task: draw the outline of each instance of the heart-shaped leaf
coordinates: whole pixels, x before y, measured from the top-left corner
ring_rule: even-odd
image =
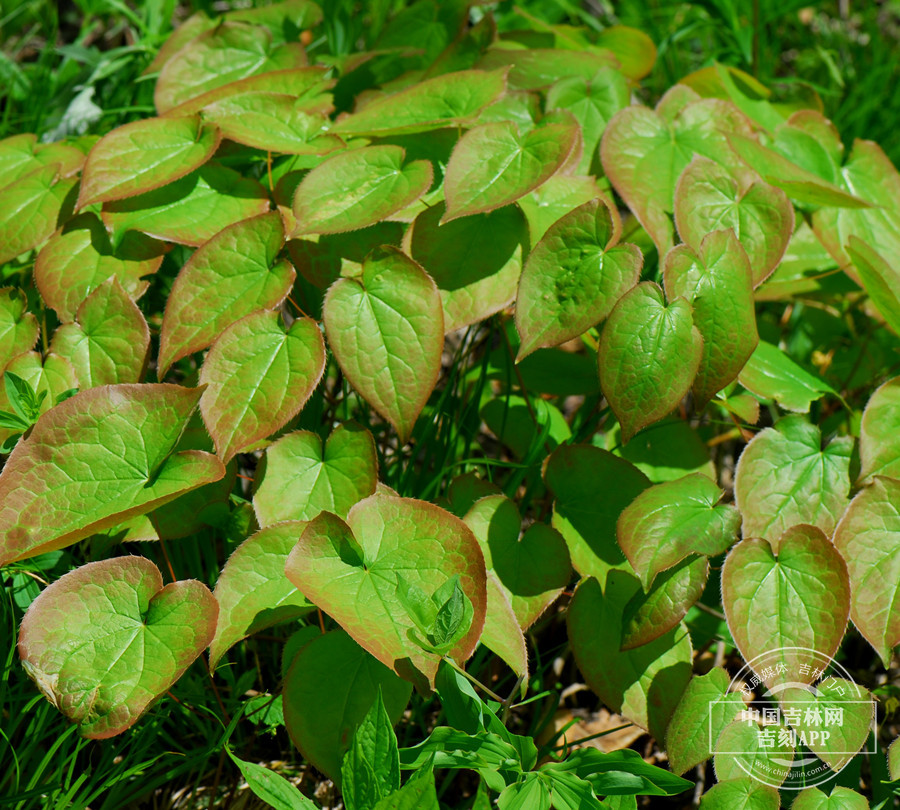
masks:
[[[293,200],[293,211],[298,226],[293,235],[341,233],[374,225],[411,204],[427,192],[433,182],[433,168],[428,160],[417,160],[404,165],[405,150],[399,146],[386,144],[355,149],[337,154],[310,171],[298,185]]]
[[[719,737],[745,707],[739,693],[728,691],[730,680],[728,674],[718,666],[704,675],[692,677],[675,710],[667,730],[666,749],[672,771],[680,775],[706,760],[713,755]]]
[[[799,793],[791,806],[792,810],[869,810],[869,804],[865,797],[848,788],[840,786],[834,786],[829,796],[814,786]]]
[[[127,199],[105,203],[102,210],[102,218],[109,229],[118,234],[133,229],[162,240],[197,247],[205,244],[224,229],[243,220],[261,215],[269,211],[269,199],[265,190],[259,182],[211,161],[198,170],[164,187]]]
[[[678,299],[666,305],[661,287],[651,282],[644,282],[633,288],[620,299],[607,320],[602,333],[598,355],[601,388],[621,426],[623,442],[627,442],[641,429],[661,419],[676,407],[689,390],[701,362],[703,337],[693,324],[691,306],[683,299]]]
[[[440,292],[444,314],[444,325],[447,332],[481,321],[500,310],[513,300],[522,265],[523,253],[527,251],[528,239],[526,223],[521,211],[515,206],[506,206],[490,213],[463,217],[441,225],[440,220],[444,212],[443,202],[424,210],[416,219],[407,235],[410,256],[423,267],[434,280]]]
[[[0,189],[4,189],[34,171],[51,164],[57,164],[61,175],[66,177],[75,174],[84,164],[85,154],[78,148],[58,142],[50,144],[38,144],[36,135],[32,133],[23,133],[0,140]]]
[[[597,447],[586,445],[562,445],[549,456],[544,472],[544,479],[554,496],[552,525],[562,534],[568,547],[573,566],[584,577],[592,576],[604,581],[610,568],[626,568],[628,563],[616,540],[616,523],[623,509],[651,484],[646,476],[629,462]]]
[[[875,716],[875,701],[866,689],[851,681],[831,676],[827,676],[813,687],[787,686],[780,695],[781,712],[796,733],[799,740],[834,771],[839,771],[861,750],[870,734]]]
[[[451,155],[445,174],[445,193],[447,208],[442,222],[448,222],[459,217],[490,211],[511,203],[528,193],[555,174],[563,165],[574,147],[578,131],[577,126],[564,123],[551,123],[536,128],[524,134],[519,133],[514,123],[506,121],[481,125],[467,132],[458,142]]]
[[[865,484],[871,483],[876,475],[900,479],[900,394],[900,377],[890,380],[879,387],[871,396],[863,412],[860,428],[860,441],[859,445],[860,465],[859,482]]]
[[[420,132],[447,127],[463,126],[472,121],[484,108],[498,99],[505,90],[506,71],[463,70],[445,74],[418,82],[403,90],[374,99],[352,115],[343,116],[332,129],[335,134],[355,136],[383,136]]]
[[[778,789],[749,777],[744,777],[718,783],[701,797],[700,810],[778,810],[781,805]]]
[[[565,542],[557,531],[541,523],[532,524],[520,538],[521,518],[515,503],[503,495],[490,495],[479,500],[467,511],[464,520],[480,544],[484,557],[486,568],[494,573],[511,604],[519,625],[524,630],[533,624],[569,583],[571,568]]]
[[[594,162],[598,160],[598,149],[601,137],[612,116],[629,105],[630,99],[627,80],[620,71],[612,68],[602,68],[592,77],[566,76],[555,83],[547,92],[546,106],[548,111],[560,109],[567,110],[573,114],[581,127],[584,143],[584,153],[579,168],[579,174],[591,174]]]
[[[48,699],[67,717],[78,724],[85,737],[100,739],[117,735],[133,725],[145,710],[175,682],[213,639],[218,607],[207,587],[195,580],[180,581],[164,586],[158,568],[142,557],[122,557],[87,564],[69,573],[44,590],[30,606],[19,630],[19,653],[26,670]]]
[[[143,315],[120,284],[114,275],[95,289],[79,307],[76,314],[76,322],[63,325],[56,330],[51,346],[52,350],[69,361],[75,370],[81,391],[99,385],[122,383],[138,383],[142,376],[147,362],[150,342],[150,330]]]
[[[12,358],[33,348],[38,339],[39,329],[35,316],[27,310],[27,300],[23,290],[11,287],[0,288],[0,370]]]
[[[723,493],[715,483],[700,472],[680,479],[657,485],[643,491],[620,515],[617,525],[617,536],[619,544],[645,588],[649,587],[658,573],[672,567],[693,553],[714,556],[726,550],[737,537],[741,516],[733,506],[719,503]]]
[[[829,537],[847,504],[850,487],[849,466],[853,440],[849,437],[835,437],[823,450],[820,429],[798,414],[781,418],[773,428],[763,429],[746,447],[740,457],[735,474],[735,502],[743,517],[743,537],[759,537],[769,541],[776,553],[781,536],[788,528],[801,523],[815,525]]]
[[[58,163],[34,170],[3,190],[0,198],[0,263],[6,262],[40,245],[54,233],[65,218],[64,211],[70,212],[74,201],[70,198],[77,182],[75,178],[58,179]]]
[[[168,502],[184,492],[221,478],[225,471],[220,461],[207,453],[186,450],[170,456],[202,392],[175,385],[108,385],[80,393],[42,415],[28,437],[18,443],[0,474],[0,565],[63,547]]]
[[[758,344],[758,340],[751,269],[745,251],[731,230],[711,232],[704,236],[697,251],[686,245],[678,245],[666,255],[664,276],[666,295],[670,301],[682,296],[692,305],[694,323],[703,338],[703,355],[693,386],[696,404],[699,408],[736,379]]]
[[[262,465],[258,468],[253,506],[260,525],[266,527],[286,520],[309,521],[323,511],[329,511],[344,519],[352,506],[375,492],[377,480],[377,458],[375,444],[370,432],[351,422],[344,422],[337,427],[324,443],[318,435],[308,431],[293,432],[283,437],[267,448]]]
[[[516,325],[522,340],[518,354],[519,361],[538,348],[557,345],[581,334],[607,317],[620,298],[638,282],[643,259],[639,249],[633,245],[615,245],[618,235],[608,204],[601,198],[577,207],[551,226],[529,256],[519,283],[516,310]]]
[[[787,778],[795,753],[789,730],[780,725],[772,724],[760,727],[755,719],[735,721],[723,730],[716,742],[714,765],[716,777],[719,782],[726,782],[750,776],[773,786],[778,786]]]
[[[823,533],[813,526],[797,525],[786,531],[781,538],[776,551],[763,539],[745,539],[730,552],[722,570],[722,601],[729,628],[742,655],[748,663],[761,654],[772,651],[797,681],[808,682],[813,677],[808,668],[803,672],[800,666],[810,649],[828,657],[835,653],[844,635],[850,608],[850,591],[846,563]],[[775,676],[767,675],[767,683]]]
[[[380,692],[390,723],[398,721],[410,698],[412,687],[370,655],[343,631],[333,631],[313,639],[297,653],[285,679],[283,692],[285,724],[293,742],[310,762],[333,779],[339,779],[343,754],[349,746],[357,726],[361,723]]]
[[[312,601],[340,623],[364,648],[404,677],[418,683],[432,683],[440,658],[421,649],[407,634],[416,628],[397,592],[401,572],[407,583],[430,595],[455,576],[475,612],[470,628],[450,653],[457,661],[465,661],[474,649],[483,627],[486,605],[484,560],[475,537],[462,521],[438,507],[421,501],[376,494],[353,506],[346,522],[326,511],[310,522],[288,560],[286,571],[289,579]]]
[[[405,443],[439,375],[444,331],[440,297],[433,281],[416,263],[394,248],[384,248],[366,257],[361,277],[341,279],[329,289],[324,305],[324,323],[329,345],[348,380],[373,408],[393,425]]]
[[[625,572],[613,570],[609,572],[604,590],[595,578],[581,580],[567,612],[569,638],[577,665],[588,684],[611,709],[622,714],[637,725],[648,730],[658,740],[663,740],[669,721],[691,677],[692,648],[687,627],[681,625],[655,640],[634,650],[620,651],[622,618],[624,607],[641,586],[635,577]]]
[[[511,66],[508,78],[510,87],[518,89],[533,90],[548,88],[558,80],[560,76],[579,76],[589,80],[602,68],[617,68],[618,64],[611,51],[599,48],[588,51],[563,49],[533,48],[512,49],[495,47],[488,50],[477,66],[483,69],[497,69],[502,67]]]
[[[273,71],[305,67],[307,61],[304,50],[299,43],[273,46],[272,35],[261,26],[225,21],[194,38],[170,58],[163,66],[155,87],[154,99],[157,110],[161,115],[181,104],[214,89],[251,76]]]
[[[550,227],[562,217],[579,206],[601,197],[606,202],[613,220],[613,229],[617,240],[621,230],[621,220],[617,209],[601,189],[593,177],[582,177],[557,174],[527,195],[518,200],[517,204],[524,213],[528,222],[532,245],[538,243]]]
[[[301,616],[315,608],[285,576],[285,565],[289,554],[306,526],[304,521],[287,521],[258,532],[246,540],[231,554],[216,583],[214,594],[219,605],[218,621],[210,647],[210,670],[214,671],[225,652],[242,638],[276,624]]]
[[[160,338],[159,369],[160,377],[178,359],[208,347],[227,326],[260,309],[272,309],[282,302],[290,290],[295,278],[295,271],[287,260],[276,258],[284,243],[283,221],[277,212],[270,212],[227,227],[194,253],[178,274],[167,302]]]
[[[743,172],[731,171],[715,162],[702,157],[695,157],[680,176],[675,191],[675,220],[680,237],[696,251],[700,250],[702,240],[710,231],[731,228],[749,258],[754,288],[758,286],[772,273],[784,254],[794,229],[794,208],[783,191],[760,180],[745,176]]]
[[[168,184],[197,169],[213,156],[223,136],[216,126],[204,126],[198,115],[178,118],[148,118],[120,126],[100,139],[91,149],[83,170],[77,208],[83,208],[96,203],[132,197]]]
[[[708,577],[709,563],[705,557],[692,555],[673,567],[663,572],[656,577],[651,588],[646,592],[642,589],[629,601],[623,612],[623,629],[622,650],[628,650],[650,642],[677,626],[689,610],[701,597]]]
[[[752,135],[749,122],[731,103],[721,99],[702,99],[686,86],[676,85],[665,94],[654,110],[639,106],[630,106],[617,113],[609,123],[602,139],[600,153],[605,174],[654,241],[661,257],[672,246],[673,230],[670,214],[673,210],[676,181],[696,153],[726,166],[740,163],[727,144],[724,132]]]
[[[327,133],[329,119],[320,112],[310,112],[303,100],[287,94],[255,92],[231,96],[204,107],[203,118],[214,123],[227,139],[253,148],[288,154],[311,155],[323,155],[342,148],[345,144],[340,139]]]
[[[35,264],[34,277],[45,303],[54,309],[63,323],[74,320],[78,308],[91,292],[112,276],[116,277],[123,288],[133,300],[139,299],[148,286],[142,277],[155,274],[163,259],[167,247],[154,239],[133,231],[126,232],[115,249],[100,219],[94,213],[86,213],[72,219],[59,231],[51,237],[38,254]]]
[[[855,497],[839,523],[834,536],[834,544],[846,562],[849,577],[851,598],[850,613],[853,623],[879,654],[886,667],[890,665],[893,649],[900,641],[900,609],[897,604],[900,593],[900,489],[900,481],[878,476],[874,482]]]
[[[324,340],[317,323],[310,318],[296,319],[286,331],[281,323],[279,314],[273,311],[260,311],[244,318],[228,327],[213,344],[201,368],[200,383],[207,386],[200,400],[200,410],[220,457],[226,462],[243,449],[281,429],[301,410],[321,379],[326,363]]]

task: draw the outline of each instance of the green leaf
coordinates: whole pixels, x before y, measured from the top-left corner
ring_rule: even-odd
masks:
[[[408,206],[427,192],[433,182],[433,168],[428,160],[416,160],[404,165],[405,149],[394,145],[378,145],[349,150],[331,157],[308,173],[298,185],[293,201],[293,212],[298,224],[293,236],[318,233],[328,234],[355,230],[376,224]]]
[[[223,166],[211,162],[167,186],[127,199],[103,204],[102,217],[106,226],[118,234],[132,228],[161,240],[193,246],[202,246],[227,227],[243,220],[261,215],[270,210],[268,195],[260,183]]]
[[[700,805],[701,810],[777,810],[781,805],[778,791],[773,787],[748,777],[721,782],[703,795]]]
[[[214,594],[219,604],[219,617],[215,635],[210,645],[210,670],[214,671],[227,650],[244,637],[279,623],[304,615],[315,608],[285,576],[285,564],[289,554],[307,525],[303,521],[286,521],[257,532],[245,541],[231,554],[216,583]]]
[[[601,198],[579,206],[551,226],[529,256],[519,283],[516,310],[516,325],[522,340],[518,354],[519,361],[538,348],[557,345],[581,334],[605,319],[622,296],[638,283],[642,261],[640,250],[635,245],[618,245],[618,229],[606,201]]]
[[[226,745],[225,750],[238,768],[254,794],[276,810],[316,810],[317,806],[285,778],[273,770],[261,765],[241,760]]]
[[[739,375],[738,380],[742,386],[763,399],[776,400],[787,410],[805,413],[809,411],[810,404],[828,393],[838,395],[827,383],[807,372],[776,346],[761,340],[750,358]]]
[[[528,242],[527,226],[521,211],[515,206],[506,206],[490,213],[463,217],[441,225],[440,221],[445,209],[442,202],[419,213],[406,237],[410,256],[423,267],[434,280],[440,292],[444,314],[444,326],[446,333],[480,321],[501,310],[513,300]]]
[[[207,355],[200,373],[200,383],[207,386],[200,400],[200,408],[204,422],[215,443],[218,455],[226,462],[243,449],[281,429],[301,410],[321,379],[326,361],[324,340],[317,323],[310,318],[296,319],[286,331],[276,311],[261,311],[245,317],[230,326],[219,336]]]
[[[621,220],[617,209],[600,188],[595,178],[587,176],[583,177],[557,174],[528,194],[518,200],[517,204],[524,213],[528,222],[532,244],[539,242],[551,225],[576,208],[595,199],[600,198],[606,203],[613,220],[614,233],[618,236],[621,230]]]
[[[70,176],[77,172],[84,163],[85,155],[77,148],[60,143],[38,144],[36,135],[31,133],[23,133],[0,140],[0,189],[4,189],[34,171],[51,164],[58,164],[61,176]]]
[[[626,793],[645,795],[677,795],[692,787],[692,783],[661,768],[648,764],[636,751],[625,749],[607,752],[591,747],[584,747],[571,752],[564,761],[545,763],[540,770],[549,774],[570,772],[589,782],[598,794],[607,795]],[[615,782],[620,780],[623,775],[632,776],[627,785],[615,786]]]
[[[302,46],[296,42],[273,47],[271,35],[263,27],[225,21],[194,38],[168,60],[163,66],[156,84],[154,98],[158,113],[164,114],[180,104],[226,84],[270,71],[305,67],[307,60]]]
[[[896,742],[900,738],[896,738],[888,747],[887,754],[887,764],[889,777],[892,781],[900,778],[900,761],[897,760],[900,755],[900,745]]]
[[[71,362],[81,389],[85,390],[95,386],[122,383],[136,383],[141,380],[147,363],[150,343],[150,331],[144,316],[114,276],[98,286],[79,307],[76,314],[76,322],[62,325],[54,333],[51,350]]]
[[[118,245],[113,247],[108,233],[96,214],[86,213],[72,219],[53,235],[37,255],[34,273],[35,281],[46,304],[55,310],[63,323],[75,320],[77,309],[91,292],[112,276],[116,277],[121,286],[133,300],[139,299],[149,285],[142,277],[154,274],[160,266],[167,247],[156,240],[134,231],[126,231]]]
[[[578,76],[590,81],[602,68],[617,68],[618,64],[612,53],[603,49],[584,51],[538,48],[516,48],[495,47],[489,49],[478,65],[482,69],[497,69],[502,67],[511,66],[508,78],[509,86],[516,89],[533,90],[548,88],[556,82],[560,76]]]
[[[639,80],[650,73],[656,60],[657,50],[651,38],[645,33],[637,29],[621,25],[614,25],[605,28],[596,35],[594,42],[598,47],[611,51],[618,61],[624,74],[630,79]]]
[[[584,142],[584,153],[579,165],[579,174],[591,174],[592,165],[596,160],[601,136],[612,116],[629,105],[630,97],[627,80],[621,72],[612,68],[603,68],[590,78],[579,76],[566,76],[560,79],[547,91],[546,105],[548,112],[559,109],[571,111],[580,125]]]
[[[30,351],[36,344],[39,334],[39,328],[35,316],[27,311],[27,299],[23,291],[12,287],[0,288],[0,370],[14,357],[22,353]]]
[[[424,406],[439,375],[444,331],[439,293],[430,277],[414,262],[398,250],[387,247],[368,255],[359,278],[341,279],[329,289],[324,305],[324,323],[329,345],[348,380],[375,410],[395,427],[402,443],[408,439],[418,416]]]
[[[712,461],[708,447],[689,423],[677,418],[669,418],[653,425],[639,434],[626,445],[621,445],[621,433],[619,426],[615,426],[606,434],[604,442],[607,449],[630,462],[654,484],[679,479],[690,473],[701,472],[711,479],[716,478],[716,469]]]
[[[257,149],[288,154],[311,155],[323,155],[345,147],[342,140],[326,132],[331,121],[319,111],[310,112],[306,101],[287,94],[272,92],[254,92],[232,95],[204,107],[203,118],[214,123],[227,139]]]
[[[201,392],[172,385],[143,385],[105,386],[78,394],[44,414],[27,439],[19,443],[0,475],[0,566],[62,547],[135,516],[143,514],[189,490],[221,478],[225,471],[220,461],[206,453],[190,450],[170,456]]]
[[[512,122],[499,122],[479,126],[466,133],[459,141],[450,157],[445,176],[445,193],[447,209],[442,222],[447,222],[462,216],[487,212],[509,204],[524,196],[555,174],[563,165],[574,147],[578,127],[564,123],[544,124],[521,136]]]
[[[702,336],[693,323],[690,303],[681,298],[666,305],[662,289],[654,283],[644,282],[633,288],[619,300],[609,317],[602,332],[598,356],[601,388],[621,425],[623,442],[627,442],[641,429],[663,418],[677,406],[690,388],[702,358]]]
[[[463,70],[429,78],[400,91],[372,99],[357,112],[340,118],[332,129],[334,133],[343,136],[383,136],[421,132],[447,127],[465,126],[473,121],[484,108],[502,96],[506,83],[506,71]]]
[[[557,531],[541,523],[534,523],[521,535],[521,518],[515,503],[504,495],[489,495],[477,501],[465,514],[464,519],[480,544],[487,569],[494,573],[511,604],[519,626],[524,630],[530,627],[557,598],[569,582],[571,574],[568,551],[564,540]]]
[[[897,431],[897,426],[900,421],[900,378],[893,378],[882,385],[872,394],[863,412],[860,428],[859,450],[861,466],[858,482],[863,485],[872,483],[876,475],[900,479],[900,436]]]
[[[194,253],[178,274],[167,302],[160,336],[159,373],[161,378],[176,360],[210,346],[228,326],[258,310],[275,308],[285,299],[295,279],[295,271],[287,260],[277,258],[284,243],[283,221],[276,211],[231,224]]]
[[[403,787],[398,791],[380,801],[372,810],[440,810],[435,785],[435,781],[431,767],[424,767],[415,773]]]
[[[704,675],[693,677],[678,703],[667,730],[666,749],[672,771],[682,774],[708,759],[714,752],[719,736],[743,710],[744,704],[739,693],[728,691],[730,677],[721,667],[716,667]]]
[[[703,236],[697,253],[685,244],[677,246],[666,254],[664,275],[666,295],[670,301],[682,296],[692,305],[694,323],[703,338],[703,355],[693,387],[697,407],[701,406],[736,379],[756,348],[758,340],[751,269],[745,252],[731,230],[713,232]]]
[[[34,170],[0,192],[0,263],[6,262],[40,245],[52,235],[65,218],[65,214],[71,211],[72,203],[71,194],[77,182],[75,178],[58,179],[58,164],[51,164],[45,167]]]
[[[250,94],[266,94],[292,97],[300,108],[310,113],[324,114],[333,111],[333,98],[327,91],[335,85],[336,80],[324,78],[329,70],[321,65],[279,70],[252,76],[217,87],[186,101],[169,111],[168,116],[191,115],[227,99]],[[176,34],[184,29],[188,20],[176,29]],[[173,40],[174,34],[167,42]]]
[[[480,642],[505,661],[517,676],[524,677],[528,675],[528,658],[525,639],[519,620],[511,603],[510,595],[494,572],[489,570],[486,579],[486,608],[485,623]]]
[[[900,273],[878,253],[862,240],[851,234],[846,249],[858,272],[864,287],[876,308],[887,324],[895,333],[900,334],[900,302],[896,291],[900,282]]]
[[[773,786],[780,785],[788,776],[795,752],[788,730],[783,725],[769,724],[761,727],[754,719],[736,721],[726,727],[718,737],[714,759],[715,774],[719,782],[738,780],[748,774]]]
[[[574,569],[584,577],[592,576],[604,582],[610,568],[627,568],[628,563],[616,540],[616,522],[623,509],[651,484],[646,476],[630,463],[599,448],[585,445],[560,446],[549,457],[544,470],[544,479],[554,496],[552,524],[564,537]]]
[[[792,526],[803,523],[816,526],[829,537],[847,505],[850,488],[849,467],[853,441],[851,437],[835,437],[823,448],[819,427],[811,424],[801,415],[792,415],[780,419],[773,428],[765,428],[747,445],[739,459],[735,476],[735,502],[743,517],[743,536],[767,539],[776,552],[782,534]]]
[[[675,220],[681,239],[696,251],[701,250],[701,242],[709,232],[719,229],[731,229],[744,249],[750,262],[753,286],[758,286],[772,273],[784,254],[794,229],[795,219],[793,207],[784,192],[740,171],[729,170],[715,162],[702,157],[695,157],[680,176],[675,191]]]
[[[714,482],[700,472],[680,479],[653,486],[639,494],[620,515],[617,525],[617,538],[620,546],[646,589],[652,584],[657,574],[672,567],[692,554],[715,556],[726,550],[737,537],[741,516],[731,504],[718,504],[724,493]]]
[[[352,422],[344,422],[337,427],[324,443],[319,436],[308,431],[293,432],[281,438],[267,449],[262,466],[258,468],[253,505],[259,524],[264,527],[286,520],[310,520],[323,511],[329,511],[344,519],[352,506],[375,492],[377,481],[377,458],[374,440],[369,432]]]
[[[532,400],[531,408],[523,397],[513,395],[489,400],[480,408],[480,414],[489,430],[520,459],[528,458],[530,452],[537,452],[548,447],[552,449],[568,441],[572,434],[564,415],[556,406],[542,399]],[[508,354],[504,351],[504,366],[508,361]]]
[[[424,741],[413,747],[400,749],[400,767],[405,770],[417,770],[433,760],[434,768],[465,769],[518,770],[518,752],[513,746],[496,734],[485,731],[470,733],[448,727],[442,726],[434,729]]]
[[[539,773],[532,772],[525,775],[524,780],[510,785],[502,792],[497,801],[497,810],[551,810],[551,799],[549,787]]]
[[[811,687],[786,686],[780,696],[781,711],[795,731],[799,740],[834,771],[839,771],[862,749],[873,730],[876,705],[874,699],[866,689],[851,681],[827,675],[820,681]]]
[[[67,398],[66,393],[71,392],[70,396],[77,392],[78,381],[70,362],[51,351],[43,360],[38,352],[27,352],[18,355],[6,365],[3,387],[0,391],[0,408],[15,411],[9,416],[14,416],[18,423],[15,429],[21,431],[31,426],[40,414]],[[22,415],[22,397],[10,396],[13,382],[12,375],[17,375],[28,388],[32,419],[28,414]]]
[[[813,213],[812,222],[814,231],[828,251],[843,268],[852,261],[846,250],[851,236],[856,236],[882,257],[895,257],[900,249],[900,217],[897,206],[900,199],[900,176],[891,161],[877,144],[871,141],[856,139],[846,165],[839,167],[836,184],[869,204],[869,208],[844,208],[824,207]],[[841,145],[839,137],[832,127],[829,135],[823,135],[820,123],[815,130],[815,135],[828,149],[837,149],[836,162],[839,166]],[[804,126],[805,131],[812,131],[812,127]]]
[[[661,257],[673,244],[673,228],[669,214],[673,211],[676,182],[695,154],[708,158],[724,166],[733,166],[739,162],[725,139],[725,132],[735,132],[749,136],[752,132],[748,120],[729,102],[719,99],[701,99],[688,87],[677,85],[665,94],[654,110],[639,106],[630,106],[616,114],[609,123],[603,137],[600,154],[606,176],[652,238]]]
[[[198,115],[179,118],[149,118],[122,125],[100,139],[90,151],[83,170],[77,208],[81,209],[96,203],[132,197],[168,184],[197,169],[209,160],[219,146],[223,134],[214,126],[204,126]]]
[[[462,521],[438,507],[421,501],[376,494],[353,506],[346,522],[326,511],[310,522],[288,559],[286,574],[308,598],[342,625],[364,647],[386,665],[394,667],[400,676],[433,682],[439,658],[423,651],[406,635],[414,625],[397,594],[399,575],[429,595],[455,575],[459,575],[461,588],[473,606],[474,617],[470,628],[450,653],[456,660],[465,661],[474,649],[483,627],[486,605],[484,564],[476,539]]]
[[[82,735],[96,739],[111,737],[129,728],[158,697],[171,687],[208,644],[214,632],[218,607],[207,587],[195,580],[178,581],[164,587],[158,567],[142,557],[122,557],[87,564],[65,575],[43,591],[31,605],[21,623],[18,649],[27,673],[55,706],[80,727]]]
[[[664,740],[666,728],[678,702],[691,677],[692,648],[687,629],[683,624],[653,641],[633,650],[620,650],[623,610],[640,586],[638,580],[625,571],[609,571],[604,590],[595,578],[584,579],[578,586],[567,613],[568,633],[576,663],[586,682],[609,708],[623,715],[637,725],[648,730],[657,739]]]
[[[363,810],[398,790],[400,786],[400,763],[397,739],[379,689],[373,704],[354,733],[353,741],[342,766],[342,791],[345,803],[352,810],[356,809]]]
[[[623,632],[622,649],[632,649],[654,640],[678,625],[688,611],[701,597],[708,577],[709,563],[705,557],[692,555],[673,567],[659,574],[654,580],[653,586],[647,592],[641,591],[635,594],[626,606],[623,613]]]
[[[722,602],[729,628],[740,652],[748,662],[765,652],[773,650],[795,681],[809,682],[813,675],[800,671],[800,665],[810,649],[824,656],[834,655],[845,633],[850,605],[850,592],[846,563],[824,534],[813,526],[797,525],[783,533],[776,550],[763,539],[747,539],[738,544],[727,557],[722,572]],[[764,678],[768,684],[774,675]]]
[[[900,593],[900,513],[899,509],[900,483],[890,478],[877,476],[872,483],[855,497],[841,519],[834,534],[834,545],[846,561],[851,593],[850,614],[855,626],[876,650],[887,668],[890,664],[893,649],[900,641],[900,609],[897,604]]]
[[[596,797],[590,783],[570,772],[551,772],[549,774],[549,784],[552,806],[561,810],[606,810],[606,806]]]
[[[834,786],[829,796],[815,787],[808,788],[799,793],[791,806],[792,810],[869,810],[869,803],[863,796],[848,788],[840,786]]]
[[[343,631],[337,630],[317,637],[302,648],[295,657],[285,680],[283,693],[285,722],[292,740],[307,760],[333,779],[339,779],[342,755],[349,747],[354,731],[363,720],[380,691],[390,723],[397,723],[409,700],[413,688],[361,648]]]

